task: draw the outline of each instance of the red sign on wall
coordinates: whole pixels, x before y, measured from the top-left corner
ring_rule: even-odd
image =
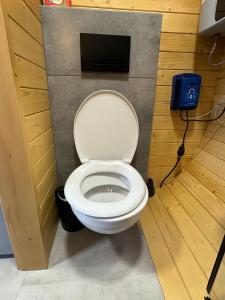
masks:
[[[71,5],[71,0],[44,0],[44,5],[51,6],[55,6],[70,7]]]

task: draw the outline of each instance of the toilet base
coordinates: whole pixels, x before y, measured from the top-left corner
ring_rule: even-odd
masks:
[[[115,218],[97,218],[86,215],[72,208],[73,211],[76,216],[82,224],[91,230],[102,234],[115,234],[126,230],[132,226],[138,221],[142,211],[147,203],[148,199],[148,191],[146,186],[146,191],[144,199],[136,209],[129,213]]]
[[[100,227],[94,226],[91,224],[83,221],[76,215],[77,217],[84,226],[95,232],[103,234],[114,234],[122,232],[128,229],[134,225],[139,219],[139,218],[140,213],[136,218],[134,218],[128,222],[119,222],[115,224],[106,224],[109,226],[104,225],[104,227]]]

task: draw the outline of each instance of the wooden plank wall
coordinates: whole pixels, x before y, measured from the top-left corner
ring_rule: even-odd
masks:
[[[204,299],[207,293],[206,288],[214,263],[225,232],[225,224],[224,220],[225,206],[224,198],[216,196],[217,188],[215,187],[215,194],[207,186],[201,183],[195,175],[183,169],[176,179],[162,188],[158,188],[155,196],[151,198],[143,213],[141,220],[142,227],[147,241],[166,300],[194,299]],[[217,291],[214,290],[214,294],[218,296],[218,291],[222,290],[224,283],[224,276],[217,281]],[[225,265],[221,265],[221,273],[225,276]],[[223,298],[211,297],[216,300],[220,300]]]
[[[48,258],[55,232],[57,216],[53,199],[54,191],[56,187],[56,167],[54,145],[52,132],[47,80],[45,65],[44,51],[42,33],[39,10],[41,1],[37,0],[30,1],[26,0],[12,0],[8,1],[2,0],[5,16],[5,21],[11,53],[12,63],[14,71],[19,102],[19,106],[25,132],[27,149],[30,161],[30,168],[33,180],[33,186],[36,197],[36,201],[41,229],[43,242],[45,249],[47,259]]]
[[[0,3],[0,40],[1,42],[0,53],[0,111],[0,192],[1,206],[4,212],[6,222],[10,236],[17,265],[21,269],[26,269],[46,268],[47,264],[42,239],[36,204],[36,199],[33,187],[32,178],[30,170],[29,161],[20,112],[18,108],[18,98],[12,66],[3,11],[1,1]]]
[[[198,24],[201,0],[160,0],[162,1],[149,0],[72,0],[72,4],[76,6],[133,10],[137,10],[163,13],[163,19],[160,48],[155,96],[155,106],[154,111],[151,144],[149,155],[149,166],[148,164],[149,177],[153,178],[157,185],[167,173],[176,160],[176,152],[184,131],[185,124],[179,120],[179,115],[175,112],[170,112],[169,105],[171,93],[171,81],[174,74],[194,71],[200,73],[203,77],[203,85],[199,107],[193,114],[203,113],[209,110],[212,104],[218,74],[216,68],[211,67],[208,63],[208,55],[212,46],[213,42],[211,38],[197,36]],[[186,153],[183,162],[187,162],[198,147],[204,133],[205,128],[205,124],[200,123],[196,123],[191,125],[187,138]],[[219,47],[218,54],[222,54],[222,47]]]
[[[225,193],[225,116],[216,121],[208,123],[205,133],[200,146],[200,149],[196,152],[191,161],[185,168],[188,171],[217,196],[222,199],[224,199]],[[224,108],[225,104],[225,74],[224,67],[222,67],[219,73],[214,100],[214,104],[221,103],[221,107],[220,111]],[[225,57],[225,51],[224,54]]]
[[[141,218],[142,227],[155,264],[159,279],[166,299],[176,300],[185,299],[203,299],[207,294],[206,287],[221,244],[225,233],[225,116],[217,121],[208,123],[200,146],[192,158],[184,167],[182,171],[177,178],[162,188],[158,188],[154,197],[150,199]],[[221,265],[219,275],[216,280],[211,295],[212,299],[221,300],[224,294],[224,286],[225,266],[224,261]],[[218,78],[214,100],[215,104],[219,102],[223,103],[221,110],[225,107],[225,73],[223,68],[218,73]]]

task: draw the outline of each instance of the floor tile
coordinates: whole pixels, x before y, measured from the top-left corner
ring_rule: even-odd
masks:
[[[163,296],[145,240],[139,225],[136,225],[122,233],[114,235],[102,235],[85,229],[76,233],[70,233],[66,232],[59,226],[54,243],[50,259],[50,266],[48,270],[34,271],[27,272],[23,285],[19,293],[17,300],[56,299],[69,299],[74,296],[77,300],[88,299],[121,299],[137,299],[142,300],[149,299],[149,295],[156,300],[162,300]]]
[[[162,300],[163,298],[156,279],[144,274],[137,274],[134,272],[124,274],[124,277],[119,279],[104,281],[95,281],[95,278],[86,280],[77,281],[60,283],[37,285],[27,285],[22,287],[17,300],[25,300],[29,299],[36,300],[56,300],[74,299],[85,300],[89,299],[96,300],[104,299],[111,300],[147,300],[151,299],[158,300]]]
[[[0,259],[0,299],[9,300],[15,300],[23,281],[24,280],[25,272],[20,271],[17,269],[15,259],[11,258],[9,259]]]
[[[13,259],[0,261],[0,299],[9,300],[65,300],[69,299],[84,300],[106,299],[109,300],[145,300],[149,299],[160,300],[164,300],[162,292],[141,228],[137,225],[122,233],[114,235],[103,235],[95,233],[86,229],[76,233],[68,233],[59,225],[50,258],[50,265],[48,270],[32,271],[23,272],[17,270]]]

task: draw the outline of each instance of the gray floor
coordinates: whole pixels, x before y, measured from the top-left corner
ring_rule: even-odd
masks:
[[[109,236],[97,234],[86,229],[79,232],[70,234],[62,230],[61,226],[59,226],[50,259],[50,266],[48,270],[23,272],[16,269],[15,263],[15,259],[8,259],[0,260],[0,299],[5,300],[65,300],[70,299],[79,300],[100,299],[115,300],[163,300],[162,291],[146,244],[140,228],[136,225],[130,229],[120,234]]]

